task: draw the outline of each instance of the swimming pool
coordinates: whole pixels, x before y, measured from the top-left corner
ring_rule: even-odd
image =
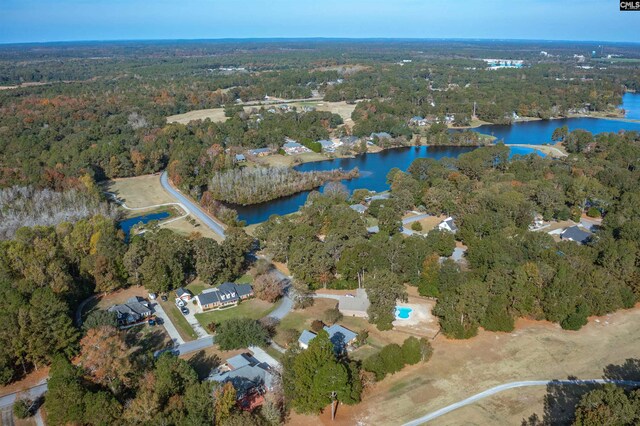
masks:
[[[397,306],[395,310],[395,313],[396,319],[408,319],[413,310],[412,308],[406,307]]]

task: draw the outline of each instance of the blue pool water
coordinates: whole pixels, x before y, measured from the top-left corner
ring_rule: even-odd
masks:
[[[134,226],[140,224],[145,224],[152,221],[157,220],[161,220],[169,217],[170,213],[166,211],[161,212],[149,214],[145,215],[137,216],[119,222],[119,226],[128,237],[131,230]]]
[[[412,308],[407,307],[403,307],[397,306],[395,311],[395,315],[397,319],[407,319],[409,318],[412,311]]]

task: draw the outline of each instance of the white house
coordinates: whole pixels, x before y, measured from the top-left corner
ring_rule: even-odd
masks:
[[[457,232],[458,228],[455,224],[454,220],[451,216],[449,217],[448,217],[444,220],[438,225],[438,229],[442,231],[445,231],[453,233]]]

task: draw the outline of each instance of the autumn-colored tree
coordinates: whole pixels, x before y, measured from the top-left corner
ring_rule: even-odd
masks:
[[[130,351],[122,335],[116,328],[109,326],[102,326],[102,327],[90,329],[80,343],[81,347],[80,361],[82,366],[91,377],[96,382],[106,386],[115,394],[119,392],[123,386],[128,386],[130,383],[130,375],[133,369],[132,365],[129,359]]]
[[[215,391],[215,418],[217,424],[223,424],[225,420],[229,418],[233,413],[236,403],[237,393],[231,382],[227,382]]]
[[[256,296],[260,299],[272,303],[279,299],[284,294],[284,288],[279,277],[273,273],[269,273],[260,275],[253,281],[253,289]]]

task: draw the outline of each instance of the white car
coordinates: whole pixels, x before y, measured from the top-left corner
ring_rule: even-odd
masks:
[[[181,308],[185,306],[185,302],[182,299],[178,298],[176,300],[176,305]]]

